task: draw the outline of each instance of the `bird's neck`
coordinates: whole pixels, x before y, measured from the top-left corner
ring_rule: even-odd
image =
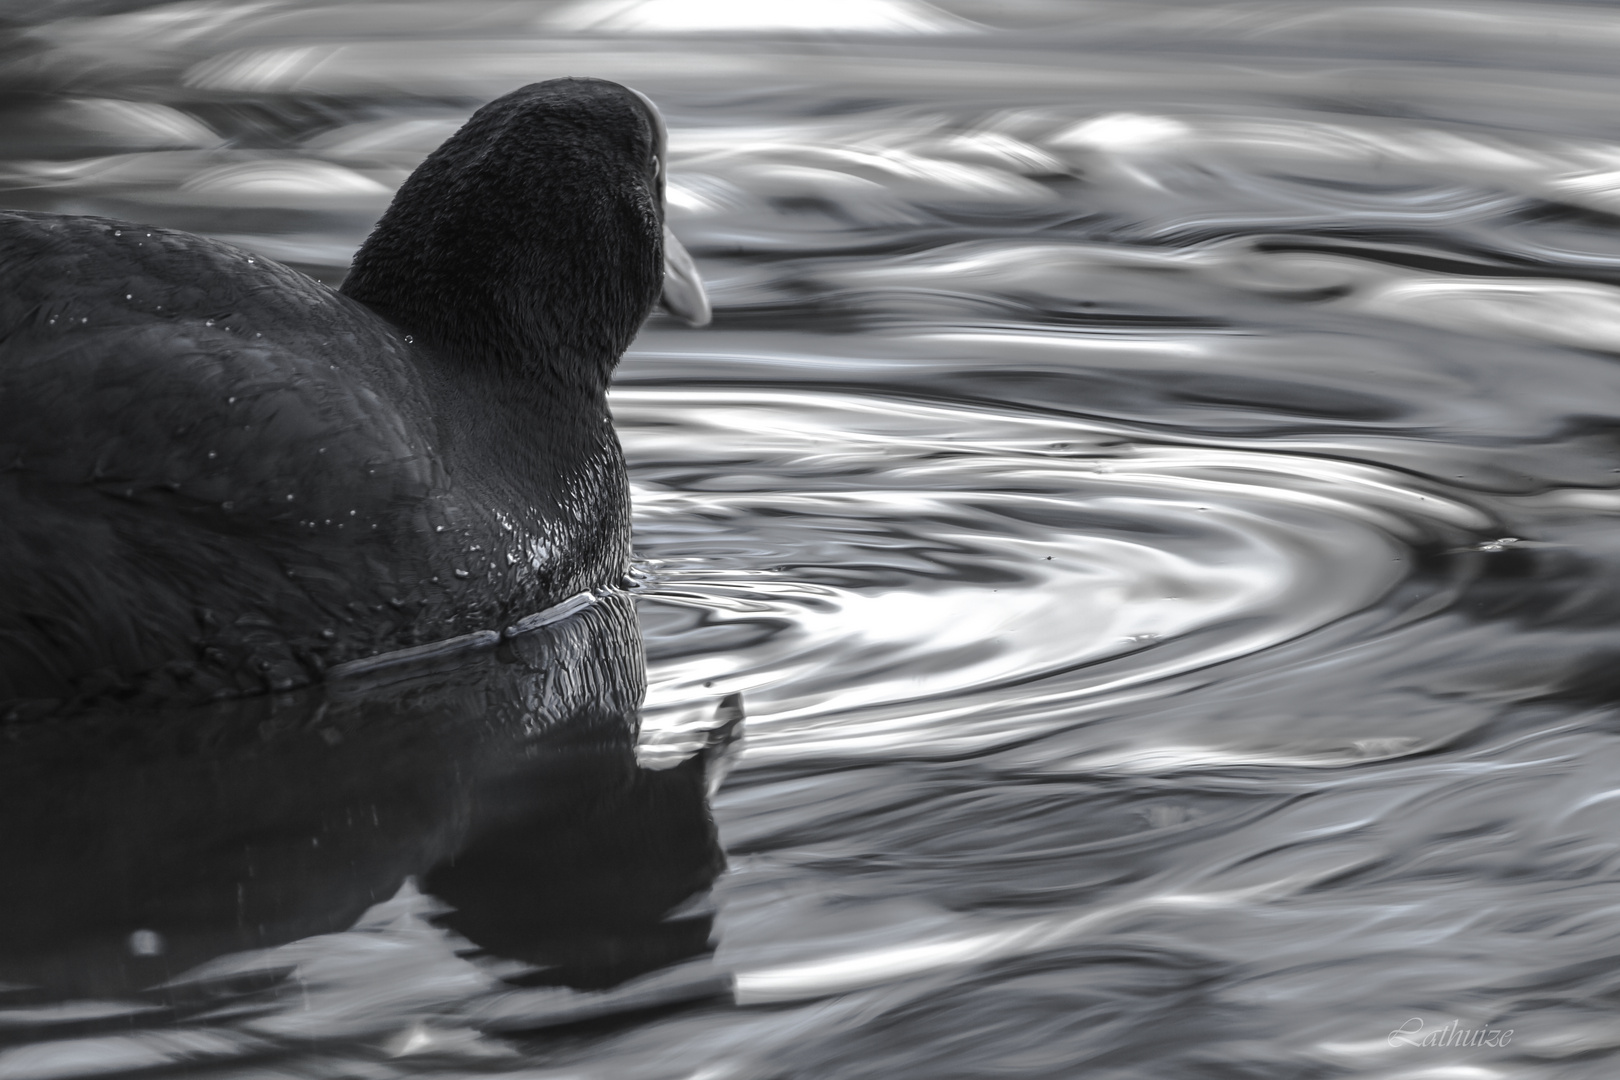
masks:
[[[615,365],[655,303],[662,278],[662,229],[643,191],[623,194],[567,192],[575,212],[537,217],[529,207],[502,207],[495,199],[456,204],[410,198],[404,190],[358,253],[341,291],[380,312],[432,348],[452,370],[495,376],[511,398],[530,407],[563,399],[575,409],[602,398]]]

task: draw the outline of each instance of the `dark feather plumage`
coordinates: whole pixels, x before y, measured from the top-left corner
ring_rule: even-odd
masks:
[[[617,585],[628,553],[628,513],[623,465],[604,398],[611,371],[658,296],[663,271],[661,125],[642,97],[612,83],[572,78],[528,86],[484,107],[407,180],[337,292],[266,259],[196,236],[97,218],[0,212],[0,701],[40,710],[100,696],[194,700],[312,682],[331,663],[504,623],[580,591]]]

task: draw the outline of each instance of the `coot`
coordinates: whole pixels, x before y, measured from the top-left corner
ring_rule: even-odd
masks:
[[[194,235],[100,218],[0,211],[0,717],[104,698],[181,701],[287,688],[317,680],[332,664],[505,626],[573,596],[619,586],[626,568],[629,522],[624,466],[604,397],[613,368],[663,290],[667,306],[694,323],[707,319],[707,305],[690,263],[663,225],[664,127],[648,99],[611,81],[565,78],[527,86],[483,107],[403,184],[337,292],[260,256]]]

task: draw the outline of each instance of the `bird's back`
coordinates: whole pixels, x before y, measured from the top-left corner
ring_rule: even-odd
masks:
[[[101,219],[0,212],[0,598],[0,698],[57,698],[118,691],[130,672],[162,669],[163,680],[205,696],[306,681],[327,641],[354,636],[355,603],[374,608],[396,578],[426,569],[381,554],[401,528],[434,528],[425,517],[445,482],[422,379],[391,329],[359,305],[295,272],[235,248],[188,235]],[[391,625],[375,620],[368,636],[389,642]],[[356,588],[357,560],[367,584]]]

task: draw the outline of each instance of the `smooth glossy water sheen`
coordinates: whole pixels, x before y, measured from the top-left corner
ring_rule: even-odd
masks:
[[[549,744],[553,688],[472,663],[363,706],[292,701],[209,721],[206,738],[170,716],[162,747],[92,729],[68,752],[13,731],[14,754],[97,754],[92,797],[31,818],[6,906],[15,921],[103,889],[126,905],[90,944],[33,949],[0,1008],[0,1076],[48,1078],[179,1071],[210,1077],[845,1078],[1389,1076],[1454,1080],[1613,1076],[1620,974],[1620,80],[1620,11],[1603,3],[1449,3],[595,0],[321,5],[287,2],[25,4],[7,50],[1,201],[11,206],[116,216],[216,235],[334,282],[399,179],[484,99],[563,73],[615,78],[652,95],[671,121],[671,223],[700,261],[717,313],[709,330],[654,319],[623,366],[613,406],[633,470],[650,686],[635,757],[602,734],[578,765]],[[120,849],[105,832],[156,792],[165,806]],[[162,895],[176,933],[127,924],[137,895]],[[237,915],[228,892],[179,885],[229,862],[239,888]],[[252,820],[201,836],[194,805]],[[698,803],[735,760],[712,802],[722,874]],[[723,723],[734,691],[750,712],[742,741]],[[388,717],[432,733],[402,744]]]

